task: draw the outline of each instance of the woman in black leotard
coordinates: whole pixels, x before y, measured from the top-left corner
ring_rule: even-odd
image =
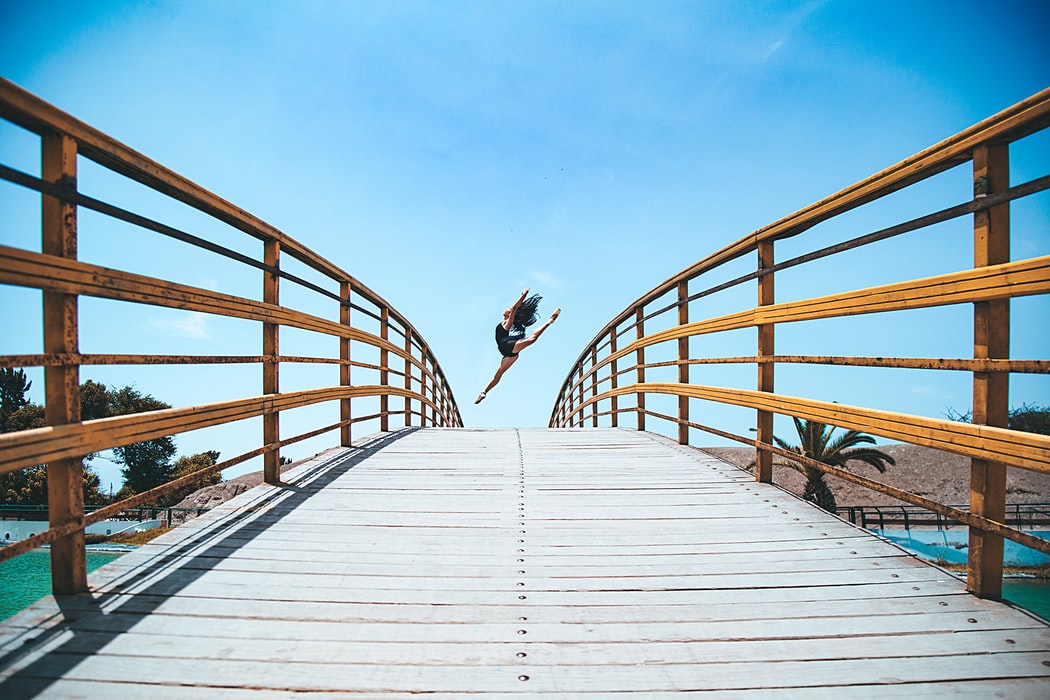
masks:
[[[493,379],[475,400],[475,404],[480,403],[498,382],[509,367],[513,365],[522,350],[535,342],[547,327],[551,325],[560,313],[560,309],[556,309],[549,319],[529,336],[525,338],[525,328],[536,323],[536,313],[541,297],[536,295],[526,298],[530,289],[526,288],[515,303],[503,312],[503,321],[495,327],[495,338],[498,349],[503,357]]]

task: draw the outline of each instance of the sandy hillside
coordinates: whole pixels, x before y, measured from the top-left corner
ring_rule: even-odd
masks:
[[[856,474],[947,504],[966,504],[969,500],[969,458],[920,446],[904,444],[877,445],[876,447],[895,458],[896,466],[890,466],[884,475],[866,464],[857,463],[852,469]],[[1050,503],[1050,475],[1011,467],[1008,471],[1007,503]],[[834,493],[839,506],[862,505],[897,505],[901,501],[829,475],[828,482]],[[745,466],[754,460],[754,449],[742,447],[738,448],[699,448],[706,452],[738,466]],[[774,482],[800,495],[804,485],[804,477],[792,468],[784,466],[774,466]]]

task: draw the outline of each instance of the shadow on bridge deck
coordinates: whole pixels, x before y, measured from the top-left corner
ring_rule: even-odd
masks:
[[[902,550],[704,453],[646,433],[622,430],[424,430],[381,435],[355,448],[332,450],[285,474],[286,486],[261,486],[94,573],[91,595],[44,601],[3,624],[0,696],[289,697],[300,693],[361,694],[641,694],[648,698],[686,691],[715,690],[717,695],[840,697],[847,692],[873,697],[974,696],[1046,697],[1050,688],[1050,625],[1024,611],[968,595],[962,582]]]

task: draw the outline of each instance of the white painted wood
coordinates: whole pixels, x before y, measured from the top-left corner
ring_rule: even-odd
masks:
[[[563,695],[662,697],[703,690],[712,698],[969,697],[1050,697],[1050,625],[1020,610],[969,596],[959,580],[854,527],[699,451],[644,433],[621,430],[426,430],[370,438],[360,448],[330,450],[284,476],[292,488],[261,486],[94,573],[92,594],[61,602],[49,598],[0,626],[0,697],[220,697],[285,698],[302,693],[450,697],[471,693],[544,697]]]

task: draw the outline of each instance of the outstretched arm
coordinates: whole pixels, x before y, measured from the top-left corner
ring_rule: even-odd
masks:
[[[529,293],[529,288],[525,288],[519,297],[510,308],[510,314],[503,322],[503,327],[509,331],[517,311]]]

